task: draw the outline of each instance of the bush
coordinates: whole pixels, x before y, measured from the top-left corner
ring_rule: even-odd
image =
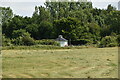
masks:
[[[24,45],[28,46],[33,45],[35,44],[34,39],[29,36],[24,36],[22,39]]]
[[[63,49],[77,49],[90,48],[87,46],[73,46],[63,47],[51,45],[35,45],[31,46],[8,46],[2,47],[2,50],[10,50],[10,49],[14,50],[12,49],[17,50],[40,50],[41,49],[46,50],[50,50]]]
[[[120,46],[120,35],[118,35],[117,40],[119,48]]]
[[[21,36],[25,33],[26,33],[26,31],[22,29],[18,30],[14,30],[12,34],[12,38],[17,38]]]
[[[17,45],[24,45],[28,46],[33,45],[35,44],[34,39],[29,36],[31,35],[27,32],[22,33],[20,36],[18,36],[11,40],[12,44]]]
[[[14,39],[11,40],[12,44],[17,45],[23,45],[22,37],[21,36]]]
[[[88,39],[78,39],[80,40],[71,41],[71,44],[74,45],[87,45],[92,43],[92,41]]]
[[[109,46],[107,47],[114,47],[118,45],[115,43],[111,43],[107,45]]]
[[[105,36],[107,37],[103,37],[100,42],[99,47],[113,47],[117,46],[117,38],[113,36]]]
[[[11,41],[8,37],[7,39],[3,34],[2,37],[2,46],[11,46],[12,44],[11,45]]]
[[[52,45],[59,46],[59,43],[56,41],[54,40],[45,39],[41,40],[36,40],[35,42],[36,44],[45,45]]]

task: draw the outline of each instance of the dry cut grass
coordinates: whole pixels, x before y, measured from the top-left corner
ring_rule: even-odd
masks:
[[[87,77],[94,78],[116,78],[118,77],[117,73],[118,67],[118,48],[116,47],[114,48],[96,48],[78,49],[70,49],[44,50],[4,50],[2,51],[3,57],[3,77],[6,78],[89,78]]]

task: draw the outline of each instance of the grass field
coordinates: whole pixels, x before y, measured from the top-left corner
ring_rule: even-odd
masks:
[[[3,60],[3,78],[89,78],[87,77],[94,78],[117,78],[118,76],[118,72],[117,74],[118,68],[118,48],[116,47],[112,48],[94,48],[76,49],[66,49],[48,50],[2,50]]]

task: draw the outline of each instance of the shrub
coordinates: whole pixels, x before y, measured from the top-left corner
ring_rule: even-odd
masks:
[[[117,46],[117,38],[113,36],[105,36],[107,37],[103,37],[100,42],[99,47],[113,47]]]
[[[118,35],[117,40],[119,48],[120,46],[120,35]]]
[[[12,44],[17,45],[24,45],[28,46],[33,45],[35,44],[34,39],[29,36],[31,35],[27,32],[23,32],[25,33],[21,33],[21,35],[17,36],[13,39],[11,40]]]
[[[107,47],[114,47],[118,45],[115,43],[111,43],[107,45],[109,46]]]
[[[41,40],[36,40],[35,42],[36,44],[45,45],[52,45],[59,46],[59,43],[57,41],[48,39],[45,39]]]
[[[7,39],[3,34],[2,37],[2,46],[11,46],[12,44],[11,45],[11,41],[8,37]]]
[[[12,38],[17,38],[21,36],[25,33],[26,33],[26,31],[22,29],[18,30],[14,30],[12,34]]]
[[[92,43],[92,41],[88,39],[78,39],[80,40],[71,41],[71,44],[74,45],[87,45]]]
[[[23,45],[22,37],[20,36],[16,38],[11,40],[12,44],[17,45]]]
[[[35,44],[34,39],[29,36],[24,36],[22,39],[23,44],[28,46],[33,45]]]

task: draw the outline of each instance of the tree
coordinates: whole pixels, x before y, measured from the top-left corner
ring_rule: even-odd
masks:
[[[27,32],[29,32],[34,39],[39,39],[39,31],[38,33],[39,29],[39,25],[35,24],[28,24],[26,28],[25,28]]]
[[[117,9],[114,7],[113,7],[110,3],[107,8],[108,13],[109,12]]]
[[[11,7],[4,8],[6,7],[0,7],[0,10],[2,14],[1,15],[2,20],[2,24],[6,23],[12,19],[13,15],[12,9],[9,8]]]
[[[26,30],[21,29],[19,30],[14,30],[12,34],[12,38],[16,38],[21,36],[22,37],[26,31]]]
[[[11,20],[13,17],[13,13],[11,9],[9,8],[11,7],[4,8],[6,7],[0,7],[0,14],[1,12],[0,17],[0,24],[2,25],[2,29],[4,31],[2,31],[4,35],[5,33],[5,31],[7,27],[9,24],[8,24]]]
[[[99,25],[95,23],[90,23],[88,24],[89,32],[90,33],[92,34],[91,37],[93,39],[93,43],[94,41],[95,43],[100,40],[100,31],[101,29]]]
[[[100,34],[101,37],[109,36],[111,34],[110,27],[109,25],[105,25],[105,23],[101,29]]]
[[[39,29],[39,34],[38,32],[39,36],[39,39],[47,39],[55,37],[53,35],[53,33],[54,33],[52,24],[51,23],[46,21],[42,21],[39,26],[38,31]]]
[[[35,11],[33,12],[32,21],[33,23],[37,24],[38,23],[38,19],[39,11],[37,6],[35,6]]]
[[[75,40],[79,38],[80,33],[82,29],[81,28],[81,24],[78,19],[69,17],[67,18],[63,18],[59,20],[54,21],[54,26],[56,33],[55,31],[56,35],[57,36],[61,34],[62,36],[63,34],[66,39],[70,39]]]
[[[14,19],[13,17],[9,23],[5,25],[6,26],[7,27],[3,28],[3,33],[5,33],[6,36],[10,38],[12,37],[12,36],[11,32],[12,34],[14,30],[24,29],[25,28],[27,23],[25,23],[25,19],[23,17],[16,15],[15,17],[14,15]],[[4,24],[3,26],[1,27],[4,27]]]
[[[44,8],[45,7],[40,6],[39,8],[38,6],[39,11],[39,15],[38,18],[39,16],[39,21],[49,21],[50,20],[50,16],[49,11]]]
[[[74,2],[74,0],[68,0],[72,2],[68,2],[65,0],[47,0],[49,1],[45,2],[45,6],[36,6],[32,17],[25,17],[17,15],[15,15],[13,16],[12,10],[8,7],[9,8],[0,7],[0,10],[2,14],[0,14],[1,21],[0,25],[2,25],[2,31],[4,35],[7,39],[9,39],[14,42],[15,40],[17,45],[18,44],[20,43],[27,45],[30,43],[26,44],[25,44],[28,41],[34,41],[34,39],[52,39],[56,38],[59,35],[63,35],[66,39],[70,39],[73,41],[82,41],[84,45],[84,43],[89,43],[87,42],[96,43],[101,39],[99,38],[103,38],[107,36],[111,36],[112,33],[114,33],[119,36],[120,32],[120,11],[117,11],[113,6],[109,5],[108,5],[107,9],[101,9],[93,8],[91,2],[81,2],[81,0]],[[23,38],[24,33],[30,34],[28,35],[30,36],[26,36]],[[24,39],[25,43],[21,43],[23,39]],[[32,37],[34,38],[33,40]]]
[[[120,11],[111,11],[108,15],[105,21],[107,25],[110,25],[110,31],[112,32],[116,32],[114,33],[120,34],[120,17],[119,19],[120,15]]]

